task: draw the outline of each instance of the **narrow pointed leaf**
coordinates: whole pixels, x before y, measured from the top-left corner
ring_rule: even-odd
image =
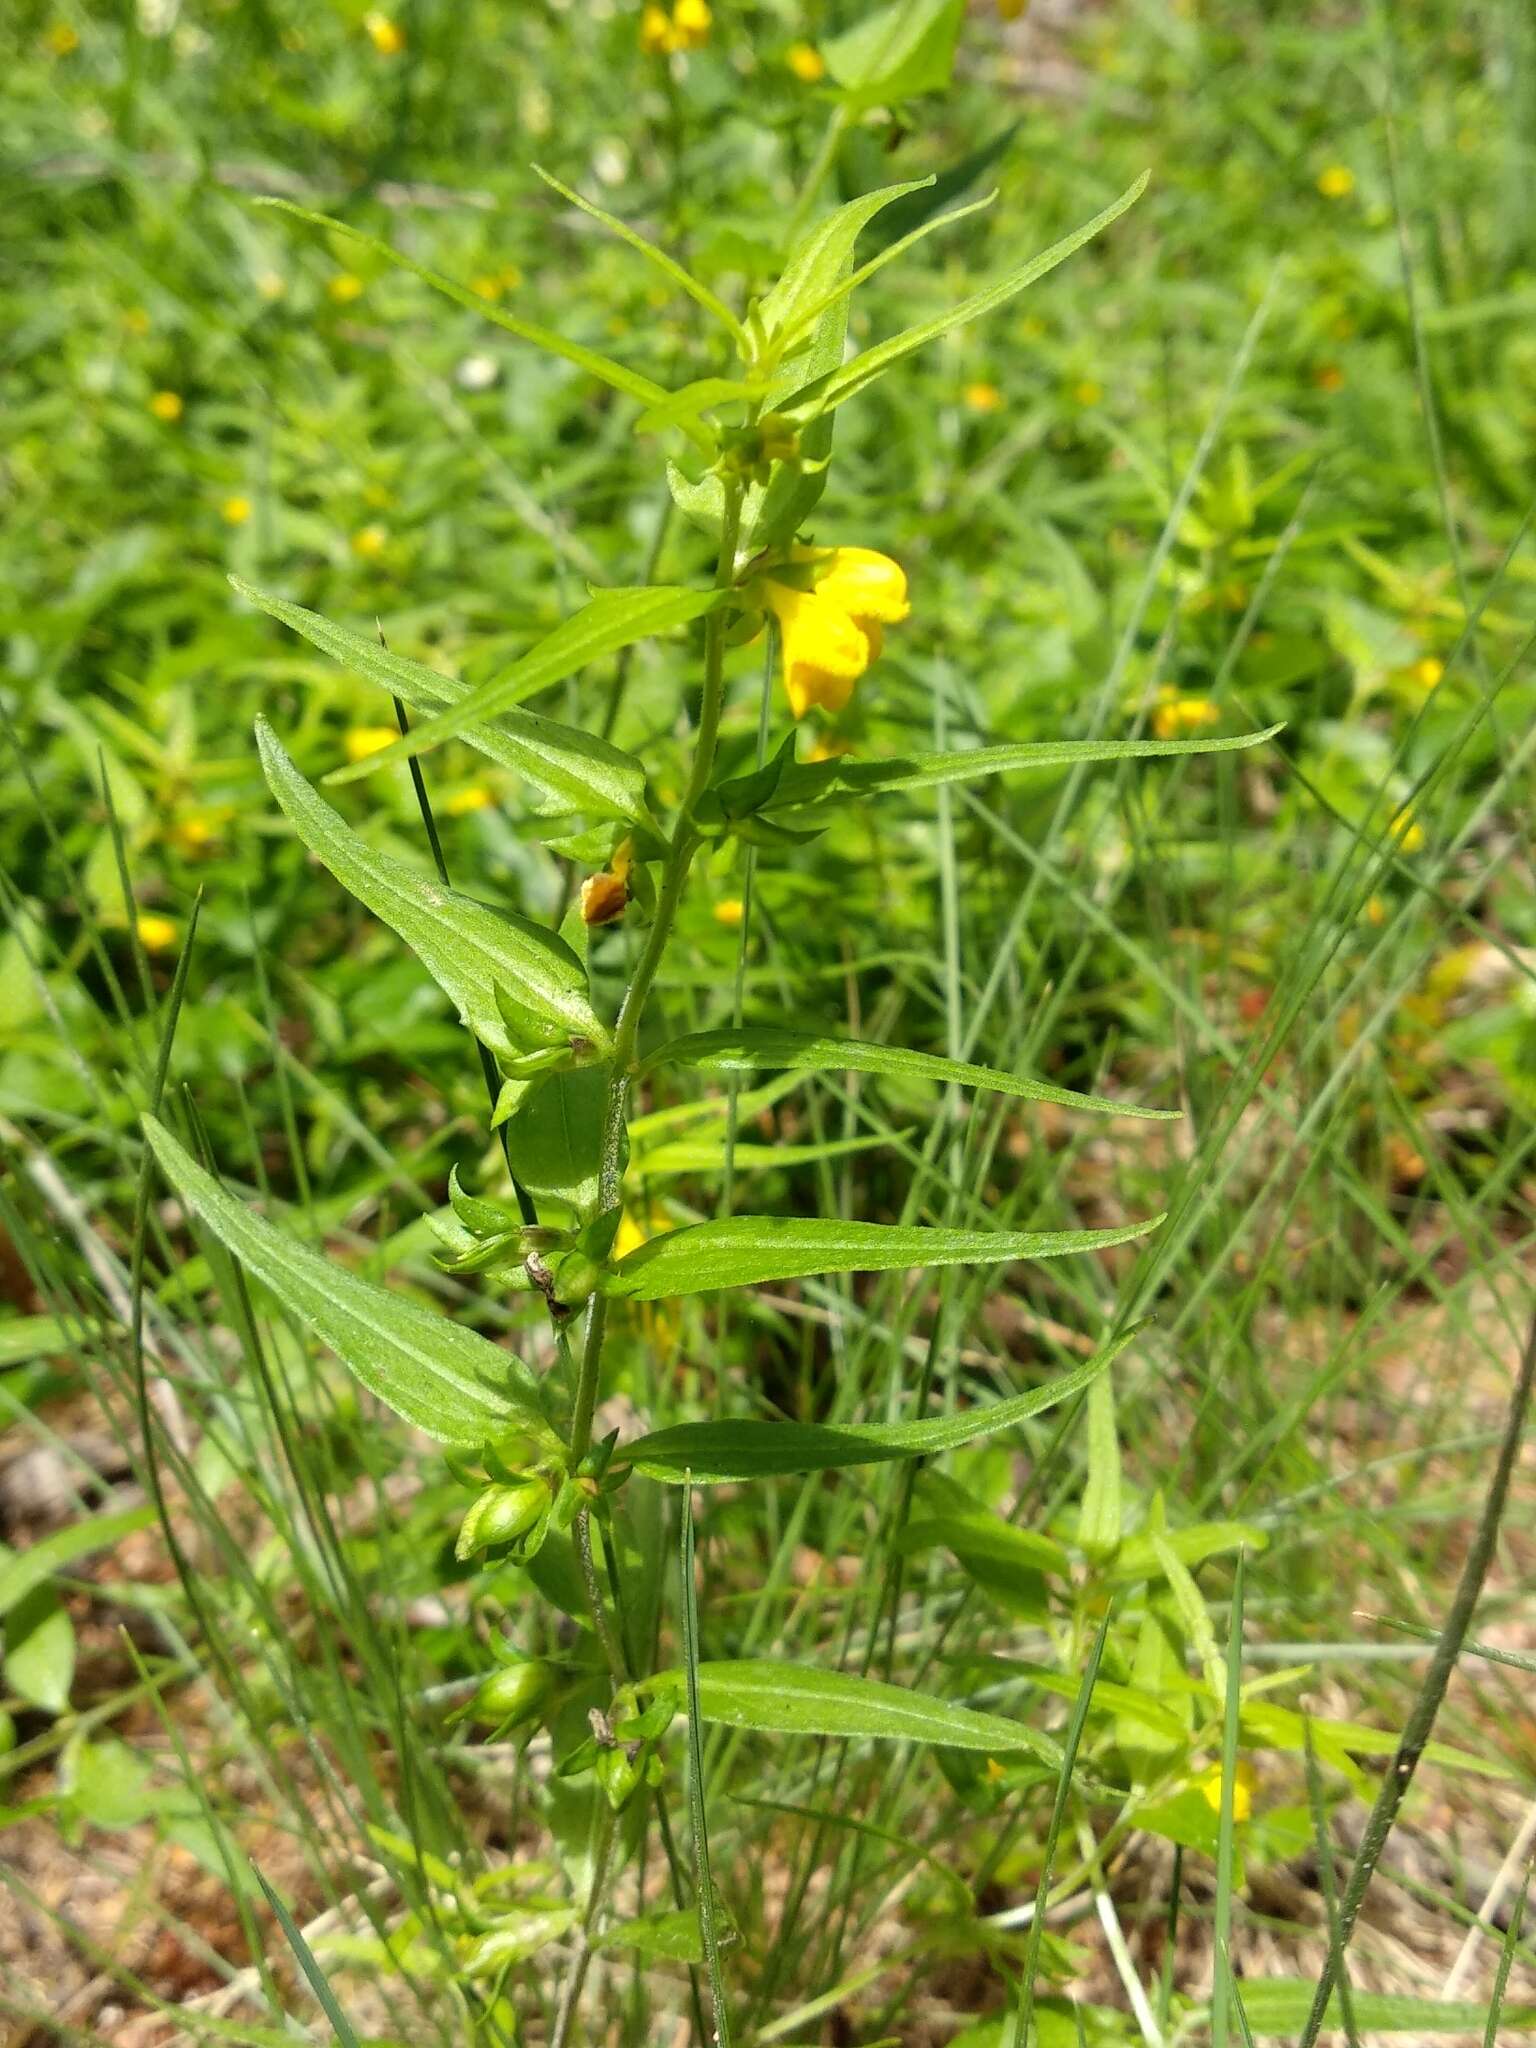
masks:
[[[674,1064],[727,1075],[773,1069],[804,1071],[853,1071],[959,1084],[1085,1111],[1160,1120],[1176,1118],[1180,1112],[1158,1110],[1067,1090],[1032,1078],[904,1048],[844,1039],[784,1027],[744,1026],[690,1034],[662,1046],[647,1062],[648,1068]]]
[[[269,786],[305,844],[360,902],[403,938],[456,1005],[466,1026],[493,1051],[509,1055],[575,1038],[606,1047],[610,1037],[590,1007],[585,968],[568,946],[545,928],[461,894],[376,849],[351,829],[298,772],[265,720],[257,720],[258,742]],[[522,1029],[522,1042],[513,1039],[507,1020],[514,1010]],[[510,1001],[497,1001],[498,985]]]
[[[949,1415],[892,1424],[827,1426],[745,1419],[680,1425],[652,1433],[620,1448],[615,1457],[652,1479],[671,1484],[715,1484],[830,1470],[936,1454],[971,1443],[1027,1420],[1087,1387],[1135,1337],[1129,1330],[1079,1367],[1021,1395]]]
[[[1026,1749],[1054,1765],[1060,1765],[1060,1747],[1048,1736],[1009,1719],[868,1678],[768,1659],[704,1662],[697,1666],[699,1710],[703,1721],[769,1734],[810,1735],[912,1741],[1002,1754]],[[646,1681],[646,1690],[682,1686],[682,1673],[676,1670]]]
[[[91,1517],[68,1525],[21,1550],[0,1554],[0,1617],[58,1571],[66,1569],[78,1559],[119,1542],[125,1536],[153,1523],[157,1517],[152,1506],[144,1505],[113,1514]]]
[[[452,736],[467,736],[470,727],[501,715],[528,698],[566,679],[588,664],[637,641],[697,619],[726,600],[728,592],[665,586],[602,590],[501,675],[465,693],[455,704],[385,749],[332,773],[326,781],[339,784],[366,776],[391,763],[424,752]]]
[[[142,1126],[151,1149],[171,1186],[245,1269],[323,1340],[364,1386],[398,1414],[441,1442],[470,1450],[521,1428],[546,1436],[535,1380],[519,1359],[480,1336],[400,1294],[357,1275],[292,1238],[224,1191],[155,1118],[145,1115]]]
[[[995,311],[1074,253],[1127,210],[1142,195],[1150,174],[1145,172],[1126,192],[1091,220],[1010,274],[950,307],[942,313],[867,350],[796,396],[793,407],[808,417],[834,410],[909,354],[939,338]]]
[[[1474,2000],[1443,2000],[1401,1993],[1354,1990],[1350,1999],[1356,2026],[1364,2033],[1409,2033],[1416,2037],[1431,2033],[1471,2034],[1483,2031],[1487,2015],[1486,2003]],[[1244,1977],[1241,1981],[1242,1998],[1249,2030],[1258,2037],[1297,2036],[1305,2027],[1317,1987],[1311,1980]],[[1536,2002],[1502,2007],[1500,2026],[1509,2033],[1536,2031]],[[1322,2024],[1333,2030],[1343,2024],[1336,1995]]]
[[[916,791],[1022,771],[1078,767],[1089,764],[1130,759],[1156,760],[1188,755],[1233,753],[1264,744],[1284,728],[1280,724],[1241,735],[1174,740],[1069,740],[1013,743],[908,756],[884,761],[836,760],[787,766],[764,809],[773,810],[822,806],[878,795]]]
[[[890,185],[847,202],[808,230],[790,251],[779,279],[765,295],[758,310],[769,337],[794,331],[807,313],[820,309],[848,272],[859,233],[886,207],[932,184],[931,177]],[[803,371],[796,383],[804,382]]]
[[[525,779],[566,809],[636,821],[646,814],[644,769],[633,756],[590,733],[521,709],[503,712],[495,724],[468,725],[459,736],[470,746]],[[244,597],[339,662],[400,698],[414,710],[430,713],[458,706],[470,693],[470,686],[425,664],[387,651],[376,638],[330,621],[319,614],[265,592],[232,575],[230,582]]]
[[[603,382],[649,406],[666,400],[667,390],[646,377],[538,323],[525,321],[484,299],[469,288],[429,268],[388,243],[345,222],[276,197],[260,197],[252,203],[286,213],[306,223],[353,240],[383,260],[414,275],[460,305],[535,346],[575,364]]]
[[[1132,1240],[1159,1225],[1161,1216],[1116,1229],[1051,1232],[979,1231],[885,1225],[813,1218],[742,1216],[694,1225],[656,1237],[629,1254],[603,1279],[603,1291],[619,1298],[648,1301],[818,1274],[1005,1262],[1095,1251]]]

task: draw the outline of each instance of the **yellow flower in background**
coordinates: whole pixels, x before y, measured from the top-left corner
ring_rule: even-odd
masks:
[[[471,278],[471,289],[479,296],[489,302],[494,302],[499,299],[504,288],[500,276],[481,274]]]
[[[1334,393],[1342,389],[1345,383],[1344,373],[1338,365],[1329,363],[1320,366],[1313,372],[1313,381],[1316,387],[1326,393]]]
[[[1443,678],[1445,671],[1445,664],[1436,657],[1430,656],[1421,659],[1414,664],[1411,672],[1415,681],[1426,691],[1434,689]]]
[[[801,41],[792,44],[786,54],[787,66],[796,79],[805,84],[812,85],[821,81],[825,75],[825,63],[819,51],[809,43]]]
[[[1102,386],[1094,379],[1086,378],[1079,381],[1072,389],[1072,398],[1081,406],[1090,407],[1099,403],[1103,396]]]
[[[221,515],[225,522],[233,526],[242,525],[249,520],[253,509],[250,499],[241,495],[232,495],[224,500],[221,506]]]
[[[344,737],[344,747],[350,762],[358,762],[392,745],[401,736],[396,728],[387,726],[359,726],[348,729]]]
[[[364,16],[363,26],[376,51],[382,56],[395,56],[402,52],[406,44],[405,32],[392,18],[380,11],[372,11]]]
[[[848,755],[851,750],[848,741],[824,734],[816,740],[804,757],[808,764],[819,764]]]
[[[444,808],[448,816],[457,817],[471,814],[490,807],[495,801],[493,791],[484,784],[474,784],[456,792],[447,799]]]
[[[1159,690],[1158,702],[1153,711],[1152,724],[1156,738],[1167,740],[1186,737],[1218,722],[1221,714],[1218,705],[1208,698],[1182,694],[1168,685]]]
[[[1334,164],[1323,169],[1317,180],[1317,191],[1327,199],[1341,199],[1347,197],[1355,190],[1355,180],[1353,172],[1346,165]]]
[[[664,55],[703,48],[707,44],[712,26],[712,14],[706,0],[676,0],[670,14],[660,4],[646,4],[641,13],[639,40],[642,53],[649,55]]]
[[[1421,850],[1425,843],[1425,835],[1422,825],[1415,819],[1411,806],[1404,806],[1397,811],[1390,822],[1389,835],[1402,853],[1410,854]]]
[[[990,413],[1000,409],[1003,403],[1003,395],[996,385],[983,381],[976,381],[965,386],[962,393],[962,400],[968,408],[979,413]]]
[[[814,707],[836,713],[846,706],[857,680],[882,651],[882,625],[902,621],[909,613],[906,576],[897,563],[877,551],[860,547],[824,548],[796,546],[788,561],[768,570],[748,588],[751,599],[774,614],[780,628],[785,686],[793,715],[798,720]]]
[[[675,0],[672,15],[672,25],[675,47],[684,50],[700,49],[707,43],[712,25],[712,12],[706,0]]]
[[[184,410],[184,401],[178,393],[170,390],[160,390],[153,394],[149,402],[149,410],[156,419],[167,424],[174,424],[182,418]]]
[[[1235,1768],[1232,1787],[1232,1806],[1234,1821],[1246,1822],[1251,1816],[1255,1775],[1251,1765],[1240,1759]],[[1213,1811],[1220,1813],[1222,1801],[1222,1769],[1217,1765],[1207,1770],[1199,1780],[1199,1789]]]
[[[327,285],[328,296],[339,305],[352,303],[363,294],[365,287],[364,280],[356,274],[349,271],[342,271],[331,277]]]
[[[145,950],[151,953],[165,952],[175,945],[178,937],[178,928],[172,920],[160,914],[151,912],[141,912],[136,916],[135,925],[138,938]]]
[[[231,814],[226,806],[210,811],[193,811],[178,819],[170,828],[167,837],[182,853],[193,856],[203,853],[217,840],[221,826],[226,822]]]
[[[639,42],[642,53],[648,55],[667,55],[673,48],[671,19],[661,5],[649,4],[642,9],[639,33]]]
[[[126,330],[135,337],[142,337],[149,332],[152,324],[149,313],[143,306],[134,306],[125,310],[123,317],[123,324]]]
[[[726,928],[738,928],[744,920],[744,904],[741,898],[728,897],[719,899],[712,905],[712,915],[715,921]]]
[[[73,54],[79,47],[80,38],[76,30],[69,23],[57,22],[50,27],[44,37],[44,44],[49,54],[57,58],[63,58]]]
[[[351,545],[355,554],[366,560],[377,559],[384,551],[388,537],[384,527],[375,523],[363,527],[353,535]]]

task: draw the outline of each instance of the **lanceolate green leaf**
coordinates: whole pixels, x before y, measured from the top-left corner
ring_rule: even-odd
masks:
[[[843,360],[849,310],[849,298],[830,296],[852,269],[854,246],[861,231],[883,208],[917,188],[910,182],[885,188],[851,201],[811,228],[791,251],[781,277],[764,300],[760,313],[771,336],[791,341],[792,353],[771,378],[766,403],[771,410],[803,386],[833,374]],[[743,544],[760,547],[789,540],[814,510],[824,490],[835,424],[830,412],[807,425],[800,435],[800,464],[782,464],[765,491],[755,485],[743,510]]]
[[[848,273],[855,244],[864,227],[888,206],[932,183],[931,177],[887,186],[848,202],[809,229],[789,253],[779,278],[760,303],[759,315],[770,338],[794,330],[804,317],[820,308]],[[803,373],[794,383],[804,382]]]
[[[1097,1250],[1129,1241],[1158,1226],[1161,1216],[1118,1229],[1052,1232],[982,1231],[897,1226],[797,1217],[742,1216],[694,1225],[656,1237],[629,1254],[603,1279],[605,1293],[644,1302],[817,1274],[1005,1262]]]
[[[357,1275],[293,1239],[226,1193],[155,1118],[144,1116],[144,1133],[159,1165],[174,1189],[245,1269],[306,1324],[340,1357],[361,1384],[404,1418],[439,1441],[469,1450],[523,1428],[546,1437],[537,1385],[527,1367],[512,1354],[404,1296]]]
[[[92,1517],[69,1525],[30,1545],[26,1550],[0,1554],[0,1617],[54,1574],[92,1552],[117,1544],[123,1537],[154,1522],[156,1510],[146,1504],[114,1514]]]
[[[524,700],[566,679],[588,664],[637,641],[697,619],[723,602],[728,592],[666,586],[602,590],[501,675],[465,693],[455,704],[389,747],[332,773],[326,781],[339,784],[376,772],[378,768],[425,751],[454,736],[468,736],[469,727],[500,716]]]
[[[867,350],[796,395],[792,408],[807,418],[835,409],[909,354],[936,339],[996,310],[1067,258],[1126,211],[1143,193],[1150,173],[1145,173],[1119,198],[1084,225],[1014,271],[935,316]]]
[[[646,814],[644,769],[634,757],[592,734],[522,709],[503,712],[495,724],[469,725],[460,735],[470,746],[521,776],[567,809],[636,821]],[[469,695],[471,687],[422,663],[387,651],[376,638],[326,619],[319,614],[265,592],[233,576],[229,579],[242,596],[340,662],[401,699],[413,709],[430,713],[456,706]]]
[[[764,1659],[700,1663],[697,1669],[700,1714],[704,1721],[768,1734],[809,1735],[912,1741],[999,1754],[1027,1750],[1055,1766],[1061,1761],[1059,1747],[1051,1738],[1020,1723],[897,1686],[849,1674]],[[647,1689],[682,1686],[683,1673],[674,1670],[647,1681]]]
[[[382,259],[413,274],[460,305],[535,346],[574,363],[602,381],[649,406],[666,399],[667,390],[646,377],[538,323],[525,321],[476,294],[473,290],[427,267],[393,246],[345,222],[276,197],[262,197],[253,202],[353,240]]]
[[[855,1071],[961,1084],[1085,1111],[1162,1120],[1177,1117],[1178,1112],[1150,1109],[1101,1097],[1073,1092],[1032,1078],[903,1048],[836,1038],[786,1027],[740,1026],[693,1034],[669,1042],[652,1055],[646,1066],[679,1065],[725,1074],[774,1069],[805,1071]]]
[[[1447,2000],[1353,1989],[1349,1997],[1354,2024],[1363,2033],[1482,2034],[1487,2022],[1487,2004],[1473,2000]],[[1317,1987],[1311,1980],[1243,1977],[1240,1988],[1248,2028],[1256,2037],[1297,2036],[1306,2025]],[[1536,2032],[1536,2002],[1517,2006],[1503,2005],[1499,2015],[1500,2028],[1507,2031]],[[1342,2023],[1337,1997],[1324,2020],[1324,2027],[1336,2030]]]
[[[943,89],[950,82],[957,40],[964,16],[964,0],[892,0],[890,4],[868,15],[821,45],[829,74],[844,90],[849,106],[856,109]]]
[[[1014,772],[1077,767],[1093,763],[1133,759],[1155,760],[1190,755],[1244,751],[1268,741],[1283,729],[1280,725],[1241,735],[1180,740],[1113,740],[1024,742],[916,755],[884,761],[837,760],[788,766],[764,807],[769,810],[823,806],[855,798],[922,790]]]
[[[565,943],[542,927],[464,896],[375,848],[353,831],[301,776],[266,723],[258,719],[257,734],[265,772],[274,794],[306,845],[359,901],[400,935],[457,1006],[468,1028],[493,1051],[509,1055],[578,1038],[605,1048],[610,1036],[589,1005],[585,968]],[[514,1042],[506,1018],[513,1011],[523,1023],[523,1042]],[[497,1002],[498,984],[509,1001]]]
[[[826,1426],[744,1419],[681,1425],[658,1431],[621,1447],[615,1459],[665,1484],[716,1484],[835,1469],[935,1454],[987,1437],[1038,1414],[1087,1387],[1132,1340],[1136,1332],[1130,1330],[1079,1367],[1021,1395],[945,1416],[894,1424]]]

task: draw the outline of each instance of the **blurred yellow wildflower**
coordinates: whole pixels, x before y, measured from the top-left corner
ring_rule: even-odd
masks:
[[[167,836],[178,849],[188,855],[199,855],[217,840],[221,827],[228,819],[231,813],[228,807],[219,807],[213,810],[195,810],[177,819],[171,827]]]
[[[1171,686],[1164,685],[1160,690],[1152,716],[1153,731],[1158,739],[1169,740],[1188,736],[1220,721],[1219,706],[1208,698],[1180,693]]]
[[[69,23],[57,22],[48,29],[44,37],[44,44],[49,54],[57,58],[67,57],[78,49],[80,40],[78,33]]]
[[[504,288],[501,278],[495,275],[479,274],[471,278],[471,289],[479,296],[489,302],[494,302],[499,299]]]
[[[825,75],[825,63],[819,51],[811,43],[800,41],[791,45],[786,54],[787,66],[796,79],[805,84],[812,85],[821,81]]]
[[[350,304],[362,295],[365,289],[364,280],[352,271],[341,271],[332,276],[327,285],[328,296],[337,304]]]
[[[406,44],[406,36],[400,25],[382,11],[375,10],[365,14],[363,26],[376,51],[382,56],[395,56],[402,52]]]
[[[1330,363],[1319,366],[1313,373],[1313,382],[1318,389],[1330,394],[1342,389],[1345,383],[1344,373],[1338,365]]]
[[[676,47],[685,51],[700,48],[707,43],[712,25],[712,12],[706,0],[675,0],[672,15],[672,27]]]
[[[1433,655],[1422,658],[1412,666],[1412,674],[1415,681],[1427,691],[1435,688],[1444,676],[1445,664]]]
[[[1406,854],[1420,851],[1425,843],[1425,834],[1422,826],[1414,817],[1411,806],[1404,806],[1395,813],[1389,827],[1389,834],[1401,852]]]
[[[155,418],[163,423],[172,424],[180,420],[184,411],[184,401],[178,393],[170,390],[161,390],[154,393],[149,402],[149,410]]]
[[[835,713],[846,706],[857,680],[882,651],[882,625],[903,620],[909,613],[906,575],[893,559],[868,548],[795,546],[787,560],[768,569],[747,588],[749,600],[774,613],[780,627],[786,691],[796,720],[815,706]]]
[[[160,914],[151,912],[141,912],[136,916],[135,925],[138,938],[146,951],[153,953],[163,952],[175,945],[178,935],[177,925],[170,919]]]
[[[150,331],[151,319],[146,309],[141,306],[134,306],[125,310],[123,317],[123,325],[128,332],[136,337],[142,337]]]
[[[385,528],[374,522],[359,529],[352,537],[351,545],[355,554],[364,559],[375,559],[381,555],[387,543],[388,536]]]
[[[1003,403],[1003,395],[997,386],[989,382],[977,381],[966,385],[962,393],[963,400],[967,407],[979,413],[990,413],[1000,409]]]
[[[1096,405],[1103,397],[1102,386],[1093,378],[1084,378],[1074,385],[1071,396],[1078,404],[1085,407]]]
[[[242,525],[249,520],[253,509],[250,499],[241,495],[232,495],[224,500],[221,506],[221,515],[225,522],[233,526]]]
[[[737,928],[742,924],[744,917],[744,904],[741,898],[728,897],[717,900],[712,907],[712,914],[716,922],[727,928]]]
[[[448,815],[454,817],[469,815],[491,806],[495,801],[493,791],[485,784],[474,784],[456,792],[447,799],[444,808]]]
[[[1333,164],[1326,167],[1317,178],[1317,191],[1327,199],[1341,199],[1349,196],[1355,188],[1354,174],[1346,165]]]
[[[396,728],[387,726],[359,726],[348,729],[344,736],[344,747],[350,762],[358,762],[392,745],[401,736]]]
[[[811,747],[805,757],[808,764],[818,764],[845,756],[851,751],[849,741],[824,734]]]
[[[1232,1809],[1235,1822],[1244,1822],[1250,1818],[1255,1777],[1252,1766],[1241,1760],[1236,1765],[1232,1787]],[[1222,1801],[1222,1770],[1218,1764],[1205,1771],[1199,1781],[1199,1789],[1213,1811],[1220,1813]]]
[[[675,0],[670,15],[660,4],[646,4],[641,13],[639,40],[642,53],[650,55],[664,55],[703,48],[707,43],[712,25],[712,14],[706,0]]]
[[[669,54],[673,47],[671,19],[663,6],[648,3],[642,10],[639,33],[639,42],[642,53],[648,55]]]

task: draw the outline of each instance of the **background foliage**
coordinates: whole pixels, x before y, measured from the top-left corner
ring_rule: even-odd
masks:
[[[938,172],[999,199],[860,294],[856,338],[889,333],[1076,226],[1151,166],[1139,207],[993,323],[961,333],[845,409],[817,535],[889,548],[910,573],[915,611],[835,732],[860,757],[1007,739],[1286,728],[1262,754],[1024,778],[854,810],[816,842],[758,867],[745,951],[739,850],[697,876],[659,998],[669,1032],[721,1024],[738,974],[749,1007],[1186,1112],[1181,1125],[1098,1121],[866,1075],[747,1092],[728,1169],[723,1087],[671,1081],[645,1104],[643,1231],[713,1211],[725,1172],[763,1209],[974,1227],[1106,1227],[1172,1207],[1150,1248],[916,1288],[897,1275],[625,1311],[615,1423],[735,1415],[881,1423],[919,1379],[941,1405],[1020,1392],[1087,1352],[1118,1306],[1155,1318],[1117,1373],[1115,1434],[1058,1414],[904,1480],[900,1466],[702,1497],[698,1623],[705,1656],[873,1670],[1064,1735],[1121,1535],[1240,1524],[1251,1678],[1306,1666],[1274,1700],[1397,1732],[1428,1653],[1389,1624],[1441,1623],[1485,1492],[1530,1277],[1535,1038],[1531,800],[1532,30],[1522,8],[1054,7],[1019,26],[968,16],[952,83],[850,124],[825,196]],[[19,2022],[108,2034],[163,2004],[256,2039],[257,2015],[315,2014],[252,1867],[289,1901],[365,2033],[411,2040],[538,2028],[583,1881],[589,1814],[538,1751],[446,1717],[510,1646],[569,1658],[578,1624],[546,1618],[518,1575],[453,1562],[458,1486],[157,1203],[150,1213],[148,1342],[179,1390],[157,1414],[185,1585],[151,1524],[123,1321],[145,1097],[173,962],[203,896],[173,1069],[226,1176],[331,1248],[546,1362],[537,1318],[430,1263],[451,1164],[477,1187],[495,1170],[480,1077],[439,991],[308,859],[267,796],[251,731],[261,713],[314,779],[391,726],[389,701],[238,597],[231,573],[480,682],[608,583],[704,580],[709,543],[666,509],[657,444],[608,393],[358,250],[246,202],[269,191],[342,215],[515,310],[674,384],[716,370],[690,306],[533,177],[530,158],[661,239],[727,297],[770,270],[832,102],[791,58],[859,10],[720,5],[708,46],[677,63],[642,55],[628,6],[414,7],[389,25],[344,6],[9,10],[6,357],[0,1079],[8,1537],[33,1567],[6,1578],[11,1894],[37,1952],[16,1960]],[[1316,1977],[1322,1855],[1297,1736],[1263,1748],[1239,1845],[1217,1843],[1220,1718],[1181,1791],[1101,1868],[1074,1820],[1055,1851],[1067,1909],[1026,1952],[1056,1774],[957,1751],[715,1733],[702,1759],[738,2030],[761,2039],[986,2040],[1021,1978],[1084,1996],[1090,2038],[1138,2038],[1152,2024],[1203,2028],[1215,1916],[1255,1976]],[[1428,1771],[1409,1826],[1453,1845],[1388,1872],[1409,1922],[1375,1927],[1363,1988],[1435,1997],[1519,1827],[1532,1766],[1521,1670],[1473,1660],[1454,1683],[1439,1733],[1505,1776]],[[554,922],[583,870],[540,849],[517,783],[457,748],[430,763],[449,868],[464,886]],[[652,756],[671,748],[698,662],[684,634],[579,677],[550,709]],[[669,1923],[599,1966],[595,1997],[622,2039],[689,2013],[688,1937]],[[1528,1653],[1529,1502],[1518,1490],[1475,1636]],[[415,795],[398,769],[336,799],[382,848],[423,863]],[[1322,1830],[1346,1855],[1371,1752],[1328,1750]],[[1072,1598],[1051,1603],[997,1519],[1077,1550]],[[750,761],[762,654],[735,653],[726,747]],[[1235,1539],[1187,1588],[1225,1645]],[[132,1851],[146,1874],[102,1914],[79,1886]],[[1102,1669],[1129,1684],[1143,1639],[1122,1595]],[[1452,1993],[1489,1990],[1512,1886]],[[1246,2002],[1255,2032],[1300,2024],[1272,1983]],[[675,1559],[677,1496],[653,1487],[654,1553]],[[632,940],[595,943],[608,1011]],[[671,1909],[657,1853],[633,1913]],[[682,1659],[671,1563],[662,1663]],[[1163,1966],[1174,1848],[1185,1902]]]

